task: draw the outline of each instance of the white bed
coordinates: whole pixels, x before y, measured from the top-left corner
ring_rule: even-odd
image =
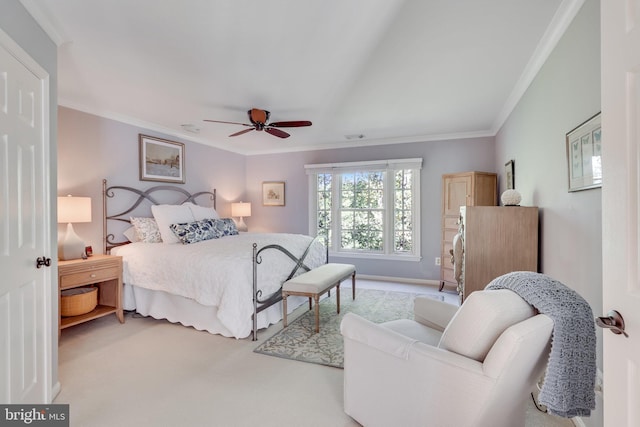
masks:
[[[167,320],[228,337],[245,338],[255,331],[282,320],[282,304],[270,302],[257,310],[255,329],[253,324],[255,287],[259,304],[270,296],[279,297],[282,283],[289,278],[326,263],[326,248],[316,239],[306,235],[279,233],[243,233],[218,237],[187,244],[170,243],[165,233],[162,241],[152,243],[120,241],[107,228],[108,220],[128,226],[141,214],[132,212],[144,201],[149,201],[154,214],[146,213],[149,217],[154,216],[161,233],[167,232],[162,223],[164,218],[157,215],[156,208],[168,209],[171,222],[184,222],[175,218],[177,210],[172,208],[191,204],[198,195],[211,194],[215,204],[215,193],[201,192],[193,196],[179,187],[159,186],[143,191],[126,187],[107,187],[104,179],[103,186],[105,209],[104,221],[105,251],[123,257],[124,310],[134,310],[143,315]],[[107,199],[114,197],[115,190],[135,193],[138,198],[126,209],[114,215],[108,215]],[[158,190],[179,192],[185,196],[170,206],[158,203],[156,196],[150,194]],[[291,311],[307,300],[303,298],[298,298],[288,305]]]

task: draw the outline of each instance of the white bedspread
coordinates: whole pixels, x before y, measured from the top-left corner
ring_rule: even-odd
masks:
[[[162,291],[192,299],[205,306],[216,306],[218,318],[238,339],[248,336],[251,331],[251,316],[253,312],[252,293],[253,270],[252,263],[253,243],[257,243],[258,249],[268,244],[279,244],[299,258],[314,239],[305,235],[277,233],[242,233],[238,235],[203,241],[195,244],[133,243],[112,249],[111,254],[123,256],[123,279],[126,284],[148,289]],[[262,299],[277,291],[295,265],[294,261],[278,250],[270,249],[262,252],[262,262],[258,267],[258,286],[263,292]],[[311,268],[324,264],[326,254],[324,246],[316,241],[303,262]],[[299,270],[298,275],[305,271]]]

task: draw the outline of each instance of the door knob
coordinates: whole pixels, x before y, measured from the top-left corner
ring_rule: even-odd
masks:
[[[46,267],[50,267],[51,263],[51,259],[43,256],[44,257],[38,257],[36,260],[36,266],[38,269],[44,266]]]
[[[621,314],[615,310],[613,310],[608,313],[607,317],[597,317],[595,320],[596,325],[602,328],[608,329],[615,334],[622,334],[628,338],[628,335],[625,331],[625,323],[623,318]]]

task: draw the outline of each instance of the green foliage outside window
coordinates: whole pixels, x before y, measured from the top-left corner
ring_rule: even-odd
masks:
[[[393,240],[392,246],[395,253],[411,253],[413,249],[413,169],[403,169],[394,171],[367,171],[336,174],[320,173],[316,175],[317,207],[317,235],[327,238],[331,245],[331,231],[336,226],[340,237],[339,249],[349,251],[361,251],[379,253],[384,252],[386,237]],[[392,232],[385,234],[386,214],[393,215]],[[387,174],[391,174],[393,189],[385,192],[385,183],[389,182]],[[332,203],[333,191],[337,191],[337,208],[334,212]],[[387,209],[389,203],[393,207],[392,211]],[[392,201],[387,201],[386,197],[391,197]],[[332,222],[337,219],[338,225]],[[334,218],[334,213],[339,218]]]

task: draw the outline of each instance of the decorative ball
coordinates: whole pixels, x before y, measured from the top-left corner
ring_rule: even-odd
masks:
[[[501,200],[504,206],[518,206],[521,201],[521,196],[519,192],[513,189],[509,189],[509,190],[504,191],[501,196]]]

